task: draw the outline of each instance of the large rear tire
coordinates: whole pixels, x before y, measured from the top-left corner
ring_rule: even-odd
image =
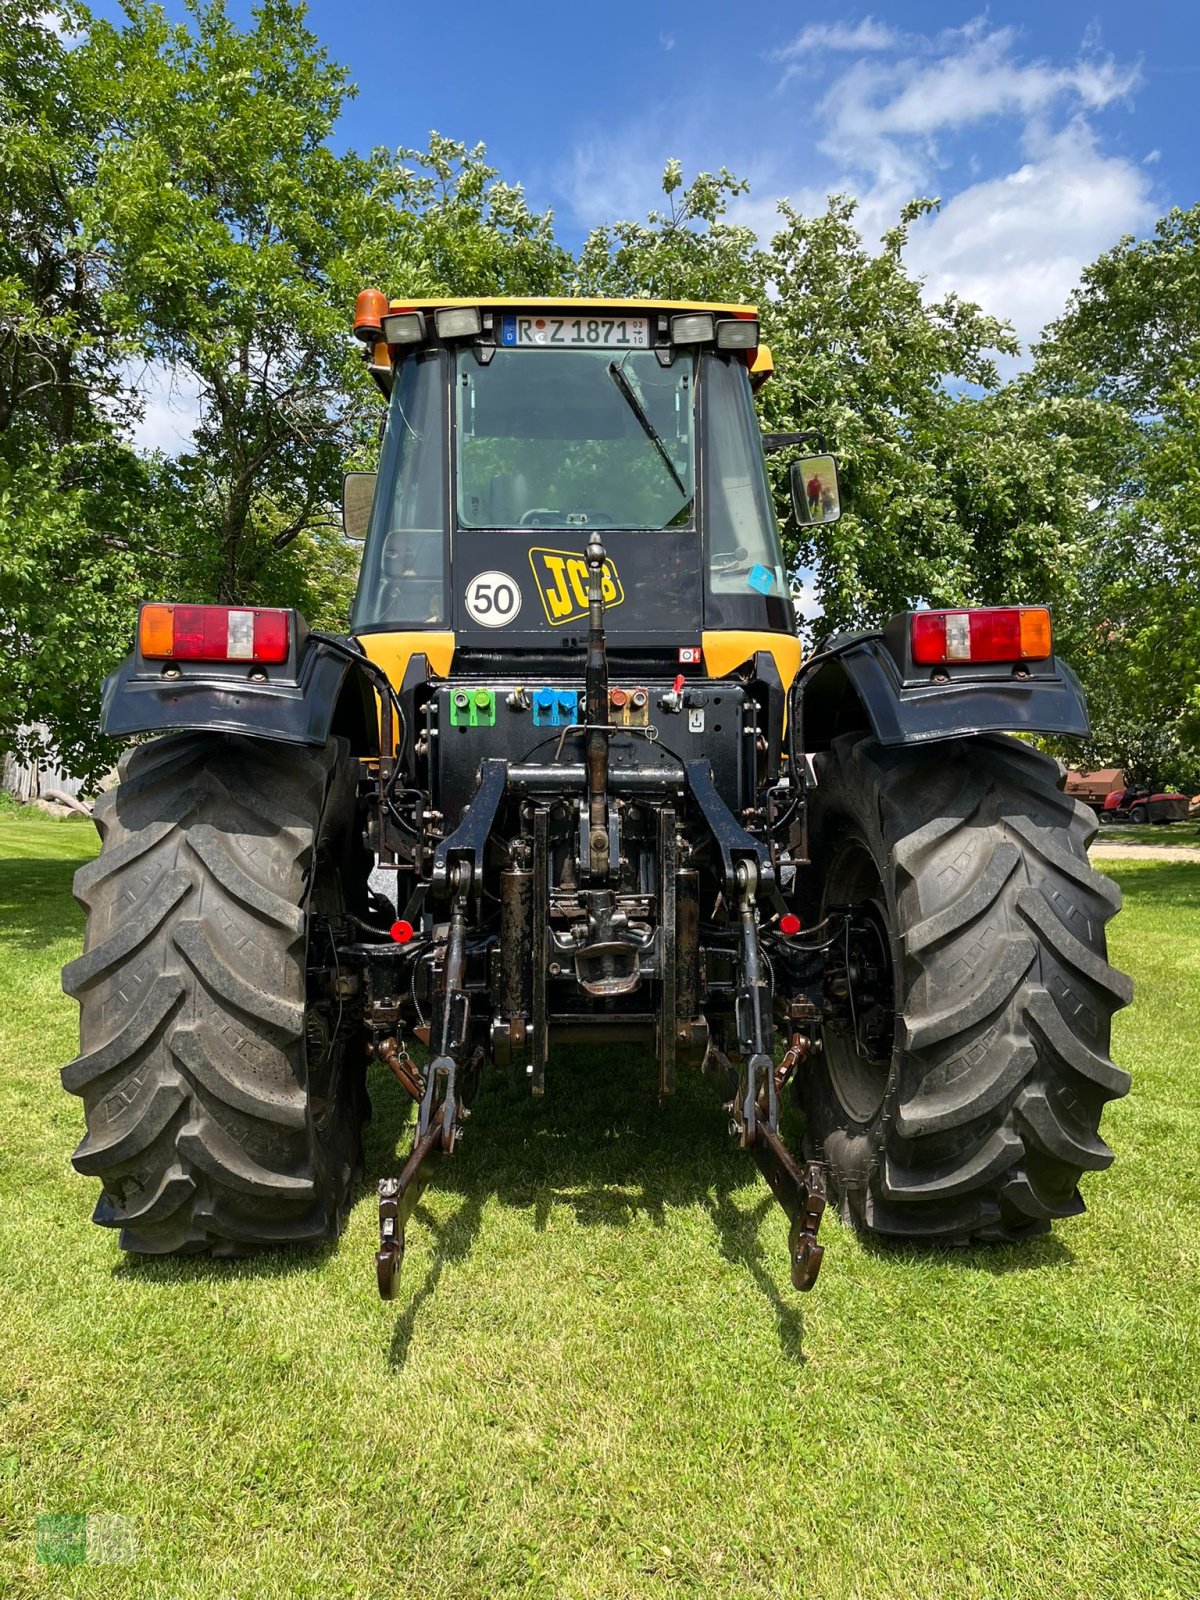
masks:
[[[1085,849],[1097,826],[1091,811],[1063,795],[1060,766],[1014,738],[980,736],[918,749],[885,749],[869,736],[845,736],[813,760],[817,779],[810,815],[810,851],[823,887],[810,916],[843,904],[857,907],[844,944],[829,951],[829,1010],[823,1051],[810,1060],[798,1084],[809,1154],[827,1159],[845,1220],[875,1234],[945,1243],[1026,1238],[1085,1208],[1077,1187],[1082,1172],[1108,1167],[1113,1154],[1097,1133],[1104,1103],[1127,1092],[1130,1077],[1109,1060],[1110,1016],[1131,999],[1131,982],[1107,963],[1104,928],[1121,903],[1118,888],[1089,865]]]
[[[134,1252],[239,1254],[266,1245],[322,1241],[337,1236],[361,1161],[360,1133],[366,1110],[364,1055],[344,1014],[330,932],[365,893],[367,865],[355,826],[355,774],[344,740],[313,750],[208,733],[161,737],[125,755],[119,785],[95,806],[102,852],[75,875],[74,895],[88,913],[84,954],[64,969],[63,988],[80,1003],[80,1055],[61,1072],[65,1088],[84,1099],[87,1133],[72,1159],[77,1170],[102,1181],[94,1221],[120,1230],[121,1247]]]

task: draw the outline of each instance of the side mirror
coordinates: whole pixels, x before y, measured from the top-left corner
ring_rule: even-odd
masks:
[[[346,537],[358,541],[364,540],[368,529],[377,476],[376,472],[352,471],[343,475],[342,514],[343,529]]]
[[[831,524],[839,519],[841,514],[840,495],[835,461],[831,455],[800,458],[792,464],[790,470],[790,482],[793,505],[797,521],[802,527]]]

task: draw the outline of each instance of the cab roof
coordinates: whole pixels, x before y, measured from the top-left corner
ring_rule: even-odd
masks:
[[[529,296],[511,297],[479,295],[460,297],[389,298],[389,310],[421,310],[460,306],[477,306],[482,308],[521,307],[544,309],[620,309],[630,313],[640,314],[650,311],[699,311],[748,318],[757,317],[757,307],[742,304],[661,299],[650,297],[611,298],[591,296]]]

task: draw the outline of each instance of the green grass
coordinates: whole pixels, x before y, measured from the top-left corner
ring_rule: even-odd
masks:
[[[336,1250],[229,1265],[125,1260],[112,1234],[87,1222],[96,1186],[69,1168],[82,1108],[58,1087],[56,1068],[73,1053],[75,1010],[58,992],[58,967],[78,950],[82,919],[69,896],[72,870],[94,848],[86,822],[1,818],[0,823],[0,1148],[0,1375],[0,1593],[133,1600],[254,1600],[277,1596],[556,1597],[803,1596],[810,1600],[982,1597],[1194,1597],[1200,1590],[1200,1495],[1197,1490],[1200,1080],[1200,874],[1192,864],[1119,864],[1127,907],[1112,929],[1115,958],[1137,977],[1138,1003],[1118,1018],[1115,1056],[1134,1072],[1135,1088],[1105,1119],[1118,1162],[1085,1186],[1092,1210],[1031,1247],[930,1254],[870,1249],[830,1219],[822,1281],[804,1298],[787,1285],[784,1222],[748,1161],[732,1150],[706,1085],[689,1079],[660,1119],[644,1063],[596,1051],[553,1073],[544,1103],[499,1078],[480,1097],[461,1156],[436,1179],[412,1228],[400,1301],[382,1305],[373,1287],[374,1203],[364,1193]],[[85,1512],[133,1517],[139,1554],[131,1565],[37,1565],[35,1516]],[[399,1168],[400,1095],[382,1084],[368,1152],[370,1179]]]

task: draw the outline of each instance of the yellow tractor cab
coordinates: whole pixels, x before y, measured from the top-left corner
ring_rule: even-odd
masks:
[[[751,387],[771,370],[754,307],[613,301],[388,301],[375,290],[359,296],[354,330],[367,347],[372,374],[389,399],[379,470],[348,490],[367,541],[351,629],[397,682],[412,651],[421,649],[436,672],[502,647],[544,655],[549,663],[581,649],[587,614],[586,541],[597,530],[606,545],[605,591],[609,651],[693,666],[720,678],[762,649],[774,658],[781,682],[790,682],[801,659],[795,617],[766,475]]]

